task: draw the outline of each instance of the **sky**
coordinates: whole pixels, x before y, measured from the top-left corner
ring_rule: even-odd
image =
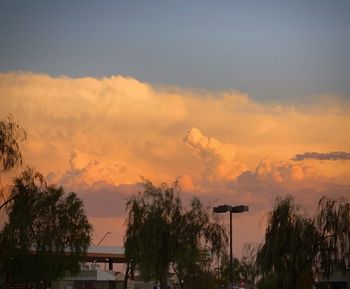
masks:
[[[206,204],[245,204],[250,206],[250,213],[234,215],[234,253],[240,256],[244,242],[262,242],[266,221],[266,213],[273,208],[276,198],[290,193],[311,215],[320,196],[348,197],[350,185],[350,36],[350,1],[209,1],[151,1],[100,1],[0,1],[0,119],[10,114],[27,130],[28,139],[23,148],[25,165],[33,166],[45,175],[49,182],[63,185],[67,191],[75,191],[84,201],[87,213],[95,228],[94,239],[96,243],[108,231],[112,232],[104,241],[104,245],[122,245],[123,237],[126,199],[139,190],[142,176],[155,183],[179,181],[182,186],[182,197],[186,203],[195,195]]]

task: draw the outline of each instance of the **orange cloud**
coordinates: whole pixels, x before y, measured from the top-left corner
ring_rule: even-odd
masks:
[[[257,218],[272,207],[276,196],[292,192],[310,209],[320,195],[347,196],[350,184],[350,160],[326,162],[312,160],[290,161],[291,157],[301,152],[321,152],[348,151],[350,144],[350,128],[349,102],[330,96],[326,101],[314,102],[310,105],[298,105],[287,103],[258,102],[238,91],[217,92],[153,86],[129,77],[113,76],[99,79],[88,77],[84,78],[52,77],[42,74],[14,72],[0,74],[0,118],[11,113],[28,132],[28,140],[23,149],[25,163],[35,167],[49,177],[51,181],[64,185],[67,189],[76,191],[84,199],[89,217],[98,219],[95,226],[102,226],[102,218],[111,223],[113,218],[124,218],[125,200],[134,192],[140,189],[139,183],[142,176],[156,183],[171,182],[177,178],[184,188],[183,197],[187,199],[196,194],[205,202],[246,203],[251,206],[250,216]],[[246,236],[242,226],[242,240]],[[123,240],[121,235],[115,240]]]
[[[186,192],[195,190],[195,187],[192,179],[190,175],[186,174],[184,174],[179,176],[178,175],[177,179],[182,189],[182,190]]]
[[[265,159],[260,162],[255,171],[255,175],[260,179],[264,180],[268,179],[272,179],[276,182],[282,182],[288,180],[302,180],[306,178],[312,177],[314,172],[313,168],[302,164],[295,164],[288,162],[273,162],[269,159]]]
[[[234,179],[243,172],[247,170],[247,166],[241,163],[236,160],[236,154],[237,150],[236,147],[231,144],[227,143],[223,143],[218,140],[214,138],[209,138],[203,135],[198,128],[193,128],[189,130],[184,138],[184,143],[188,145],[191,149],[197,153],[200,158],[204,161],[205,165],[205,170],[203,173],[203,178],[210,181],[224,179]]]
[[[72,153],[69,161],[70,167],[58,181],[60,183],[62,183],[68,186],[72,186],[76,187],[83,184],[89,185],[93,185],[97,182],[103,181],[109,184],[116,185],[120,183],[119,179],[124,178],[122,183],[127,183],[124,176],[123,176],[126,172],[126,167],[110,161],[102,159],[101,157],[93,157],[76,149]]]

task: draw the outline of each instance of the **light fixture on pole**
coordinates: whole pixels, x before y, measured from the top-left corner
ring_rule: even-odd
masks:
[[[232,289],[233,282],[232,269],[233,264],[232,243],[232,213],[241,213],[249,211],[249,207],[244,205],[235,206],[225,205],[219,205],[221,206],[214,207],[213,210],[214,213],[223,213],[230,212],[230,267],[229,271],[230,283],[230,289]]]

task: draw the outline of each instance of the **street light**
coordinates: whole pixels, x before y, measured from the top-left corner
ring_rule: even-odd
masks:
[[[244,205],[235,206],[225,205],[219,205],[221,206],[214,207],[213,210],[214,213],[223,213],[230,212],[230,267],[229,271],[230,283],[230,289],[232,289],[233,280],[232,273],[232,268],[233,264],[232,259],[232,213],[241,213],[249,211],[249,207]]]
[[[111,232],[106,232],[105,234],[101,239],[97,245],[98,247],[100,245],[107,235],[111,234]]]

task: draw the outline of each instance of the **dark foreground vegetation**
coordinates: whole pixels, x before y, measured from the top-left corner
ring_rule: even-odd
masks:
[[[47,186],[41,175],[31,169],[27,169],[16,179],[11,192],[14,200],[8,206],[8,219],[0,236],[1,255],[3,270],[14,280],[26,283],[38,283],[42,281],[47,284],[51,281],[61,277],[64,271],[79,272],[79,262],[90,244],[91,227],[84,213],[82,203],[75,193],[64,194],[63,187]]]
[[[65,271],[78,272],[80,263],[90,243],[92,228],[88,221],[83,209],[82,201],[73,193],[65,194],[63,188],[47,184],[42,175],[31,168],[27,168],[18,176],[10,186],[1,186],[0,211],[1,220],[0,243],[0,281],[9,283],[14,282],[31,285],[44,288],[49,285],[50,281],[55,280],[63,275]],[[22,157],[19,145],[20,141],[25,140],[26,133],[10,117],[4,121],[0,121],[0,170],[1,176],[22,164]]]
[[[227,253],[227,237],[225,231],[218,220],[213,218],[202,206],[198,199],[194,199],[188,209],[184,208],[178,193],[179,189],[178,185],[156,187],[149,182],[145,182],[143,191],[132,197],[127,204],[128,215],[125,242],[126,253],[129,260],[127,277],[136,269],[141,272],[143,279],[157,280],[162,288],[167,288],[167,276],[169,269],[173,270],[181,281],[181,288],[203,288],[203,283],[208,288],[218,288],[229,283],[229,265]],[[234,259],[233,273],[235,284],[244,283],[248,288],[275,289],[309,289],[314,288],[316,276],[326,279],[334,272],[347,272],[350,267],[350,204],[344,199],[333,200],[323,197],[319,202],[316,214],[312,217],[295,204],[292,196],[277,199],[275,208],[270,212],[264,242],[257,246],[246,246],[241,260]]]
[[[285,197],[287,198],[277,200],[274,210],[270,214],[265,236],[265,240],[258,252],[256,263],[258,271],[261,275],[260,281],[258,282],[259,288],[278,288],[287,289],[298,288],[302,289],[312,288],[317,275],[322,276],[326,279],[334,272],[345,272],[350,270],[350,204],[344,199],[340,199],[334,200],[323,197],[319,202],[316,214],[312,217],[308,216],[299,206],[295,205],[292,197]]]
[[[140,271],[144,279],[158,281],[162,289],[167,289],[167,276],[170,267],[179,278],[181,288],[186,284],[191,284],[191,288],[200,288],[205,283],[212,281],[207,273],[211,269],[211,265],[214,260],[213,256],[219,257],[226,253],[227,243],[227,237],[225,231],[218,221],[212,218],[197,198],[193,199],[188,210],[183,205],[179,193],[180,188],[176,182],[172,188],[164,184],[159,187],[155,186],[147,180],[144,184],[144,190],[131,198],[127,203],[128,216],[126,221],[127,229],[125,237],[125,252],[130,261],[126,278],[136,268]]]

